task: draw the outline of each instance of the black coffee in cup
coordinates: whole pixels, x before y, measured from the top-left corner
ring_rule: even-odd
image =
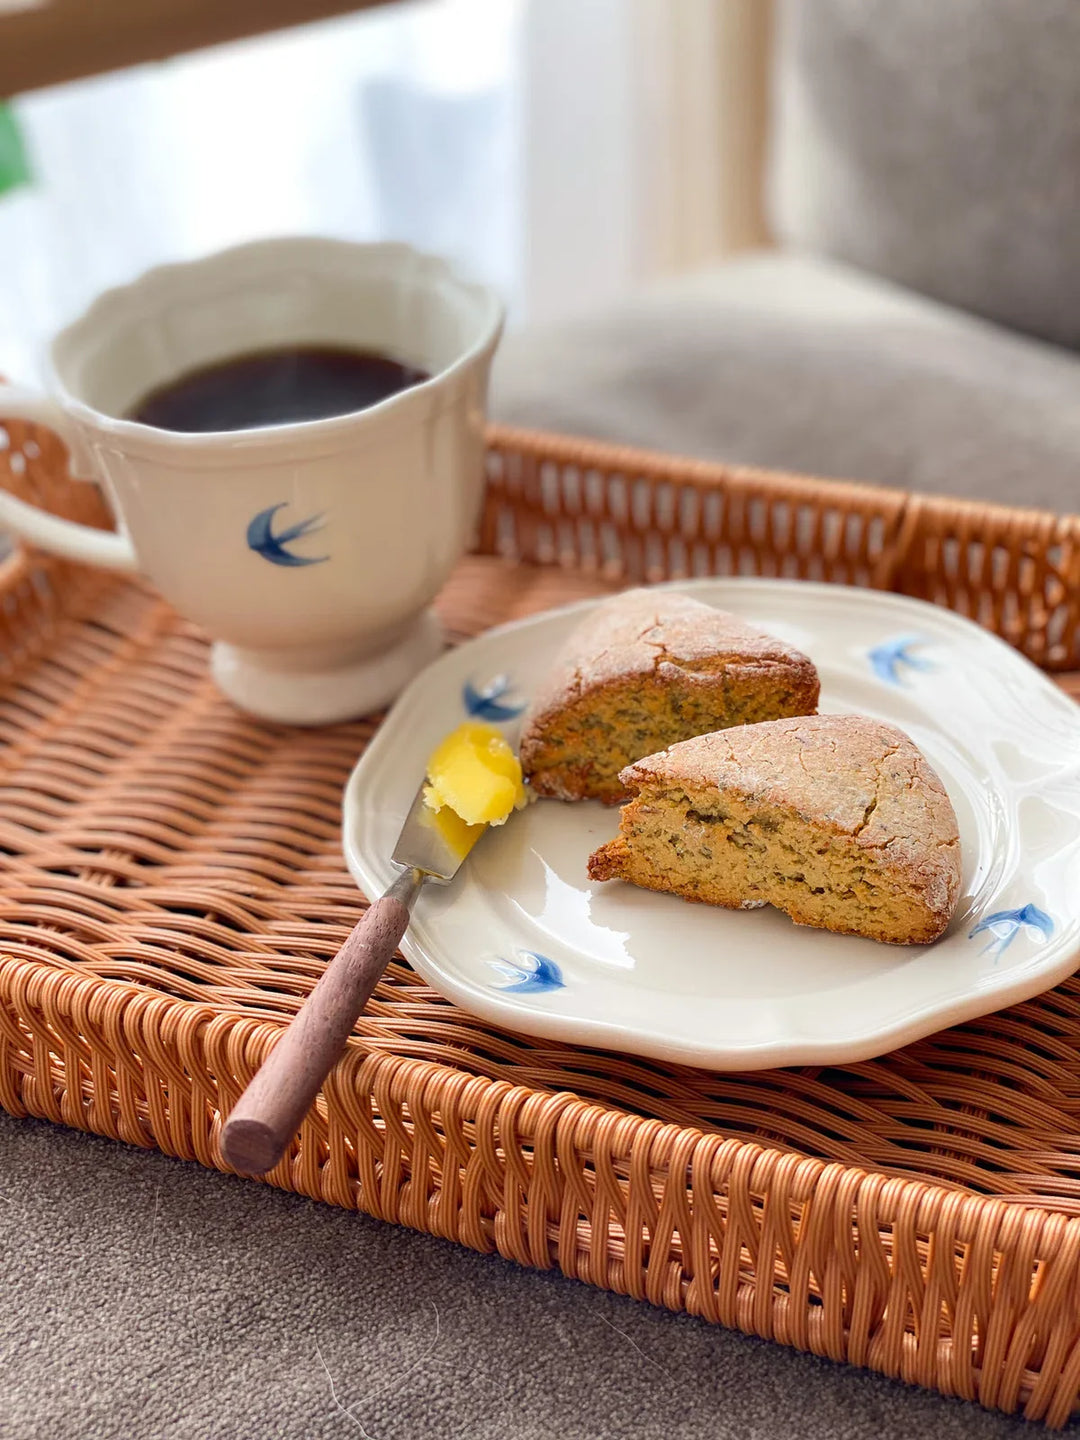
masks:
[[[244,430],[327,418],[364,410],[431,377],[426,372],[375,351],[311,345],[285,347],[240,355],[193,370],[149,392],[127,411],[126,418],[163,430],[203,433]]]

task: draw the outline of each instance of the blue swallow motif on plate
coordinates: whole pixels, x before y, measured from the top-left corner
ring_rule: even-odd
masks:
[[[467,681],[463,687],[462,698],[467,713],[472,717],[495,723],[501,723],[514,719],[526,709],[525,702],[518,702],[512,699],[506,699],[511,689],[510,677],[501,673],[479,688]]]
[[[323,516],[316,515],[274,534],[273,519],[277,512],[285,507],[288,502],[280,502],[258,513],[248,525],[246,535],[248,547],[270,563],[281,566],[296,567],[322,563],[330,558],[326,555],[310,557],[295,554],[286,547],[322,527]]]
[[[886,683],[898,686],[905,684],[901,667],[916,671],[931,671],[938,668],[923,656],[910,653],[913,647],[921,646],[927,643],[923,638],[916,635],[906,635],[887,640],[869,650],[868,657],[873,670],[879,679]]]
[[[508,993],[535,993],[564,988],[565,984],[560,968],[553,960],[536,952],[520,951],[516,963],[500,959],[487,962],[508,982],[497,988]]]
[[[973,927],[969,934],[969,939],[982,932],[989,932],[990,938],[982,953],[993,953],[996,959],[1006,951],[1018,933],[1023,930],[1029,939],[1041,944],[1053,934],[1054,921],[1048,914],[1033,904],[1029,903],[1021,907],[997,912],[986,917]]]

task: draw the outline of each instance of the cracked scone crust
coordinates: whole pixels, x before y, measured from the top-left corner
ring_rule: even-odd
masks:
[[[640,589],[622,593],[596,607],[568,639],[524,720],[520,751],[523,771],[537,794],[567,800],[598,798],[612,804],[624,800],[628,794],[618,775],[630,762],[684,739],[710,731],[815,711],[820,688],[814,664],[794,647],[744,624],[733,615],[677,593]]]
[[[955,813],[940,779],[908,736],[894,727],[865,717],[824,715],[787,719],[697,737],[639,761],[623,772],[622,779],[635,798],[623,809],[619,835],[589,858],[590,878],[617,879],[732,909],[771,903],[799,923],[896,944],[930,943],[946,929],[955,908],[961,882],[961,852]]]

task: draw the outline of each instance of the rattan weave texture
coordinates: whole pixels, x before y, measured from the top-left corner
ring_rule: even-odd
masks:
[[[1044,997],[863,1065],[724,1076],[518,1037],[483,1024],[439,999],[402,963],[393,965],[273,1183],[795,1345],[1061,1425],[1078,1403],[1080,1366],[1080,983],[1072,980]],[[260,724],[233,711],[206,678],[204,639],[143,586],[17,551],[0,574],[0,1103],[13,1114],[33,1114],[220,1167],[219,1122],[362,908],[339,854],[340,789],[375,721],[308,732]],[[1080,666],[1077,521],[660,459],[543,436],[493,434],[481,552],[464,563],[440,601],[454,636],[640,577],[728,570],[802,575],[903,589],[977,615],[1048,667]],[[44,432],[9,424],[0,482],[61,512],[106,523],[94,489],[64,480],[60,444]]]

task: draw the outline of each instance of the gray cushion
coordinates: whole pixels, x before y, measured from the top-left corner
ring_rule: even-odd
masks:
[[[838,258],[1018,329],[1073,347],[1080,345],[1080,266],[1075,258],[1080,225],[1080,3],[1069,0],[784,0],[779,31],[772,210],[781,241]]]
[[[767,252],[744,257],[646,295],[613,314],[548,331],[508,337],[495,369],[494,412],[500,419],[710,458],[1071,511],[1080,511],[1080,359],[827,262]]]

